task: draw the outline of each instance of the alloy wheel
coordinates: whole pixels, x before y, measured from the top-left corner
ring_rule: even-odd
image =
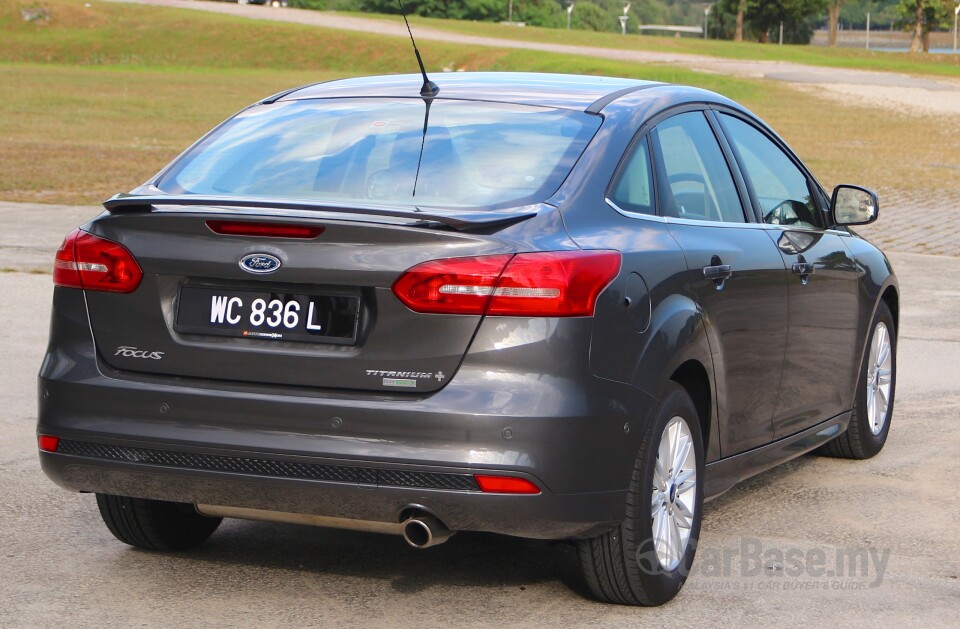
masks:
[[[651,504],[651,513],[653,540],[659,563],[666,570],[674,570],[680,563],[688,547],[696,506],[696,457],[693,438],[685,420],[679,416],[674,416],[667,424],[661,436],[654,471]]]

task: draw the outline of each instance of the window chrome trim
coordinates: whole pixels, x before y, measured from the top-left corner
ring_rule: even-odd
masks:
[[[741,228],[752,229],[774,227],[778,226],[769,225],[752,222],[744,222],[738,223],[730,222],[688,219],[676,217],[668,217],[632,212],[620,208],[615,202],[608,198],[605,198],[606,203],[613,209],[625,217],[638,219],[665,224],[693,225],[722,228]]]
[[[605,202],[613,209],[625,217],[651,221],[661,223],[665,223],[666,221],[663,217],[653,214],[648,214],[628,211],[621,208],[613,201],[609,197],[605,197]]]
[[[765,223],[749,222],[738,223],[689,219],[674,217],[666,217],[629,211],[621,208],[610,198],[604,197],[606,204],[620,214],[628,218],[644,220],[662,224],[670,224],[693,225],[713,227],[730,228],[758,229],[772,231],[799,231],[832,234],[843,237],[854,237],[849,231],[830,228],[826,229],[815,226],[789,226]]]

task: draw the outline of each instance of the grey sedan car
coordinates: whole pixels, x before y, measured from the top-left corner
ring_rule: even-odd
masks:
[[[857,186],[838,186],[830,195],[775,133],[739,104],[701,89],[643,81],[555,74],[443,74],[432,90],[416,75],[341,80],[294,89],[253,104],[217,127],[143,185],[106,201],[104,214],[68,235],[57,254],[50,344],[40,370],[38,440],[43,470],[67,490],[95,493],[104,522],[119,540],[146,550],[182,550],[205,541],[225,516],[400,534],[416,549],[439,544],[460,530],[575,542],[586,581],[598,599],[625,604],[658,605],[677,595],[693,563],[704,503],[750,475],[815,449],[839,457],[864,458],[878,454],[888,434],[894,399],[899,290],[885,255],[849,228],[877,219],[877,195]]]

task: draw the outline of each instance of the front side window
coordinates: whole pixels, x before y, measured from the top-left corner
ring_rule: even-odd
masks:
[[[731,172],[716,138],[703,113],[698,111],[676,115],[657,126],[654,133],[656,154],[658,158],[657,182],[661,215],[697,220],[741,223],[745,221],[742,205]]]
[[[222,195],[450,208],[497,208],[541,202],[557,190],[600,125],[600,117],[579,112],[540,107],[438,99],[432,102],[425,131],[425,103],[420,99],[342,99],[291,101],[253,107],[224,124],[174,163],[156,184],[163,191],[172,194]]]
[[[761,207],[763,222],[770,224],[810,227],[817,227],[817,208],[810,191],[807,177],[775,143],[753,126],[733,116],[720,114],[721,123],[742,167],[744,177]]]

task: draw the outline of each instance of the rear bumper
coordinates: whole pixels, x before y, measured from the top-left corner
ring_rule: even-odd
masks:
[[[587,320],[560,320],[545,338],[505,348],[503,322],[481,328],[459,370],[442,390],[428,395],[408,396],[342,392],[141,375],[113,371],[98,359],[82,308],[55,307],[50,346],[40,373],[38,433],[60,437],[62,451],[40,454],[43,470],[54,482],[70,490],[394,523],[412,506],[432,513],[453,530],[487,531],[531,538],[554,539],[591,535],[623,520],[626,492],[645,422],[655,401],[635,388],[590,376],[586,358],[570,358],[571,344],[589,350]],[[542,492],[536,495],[488,494],[475,489],[473,473],[519,476],[534,482]]]
[[[161,468],[136,463],[99,460],[77,456],[42,452],[40,456],[42,468],[49,478],[67,489],[199,504],[211,504],[376,522],[400,523],[402,512],[412,508],[431,512],[452,530],[484,531],[537,539],[558,539],[593,535],[616,524],[623,517],[624,497],[623,492],[559,495],[546,492],[530,496],[401,487],[373,486],[287,478],[264,477],[189,469]]]

